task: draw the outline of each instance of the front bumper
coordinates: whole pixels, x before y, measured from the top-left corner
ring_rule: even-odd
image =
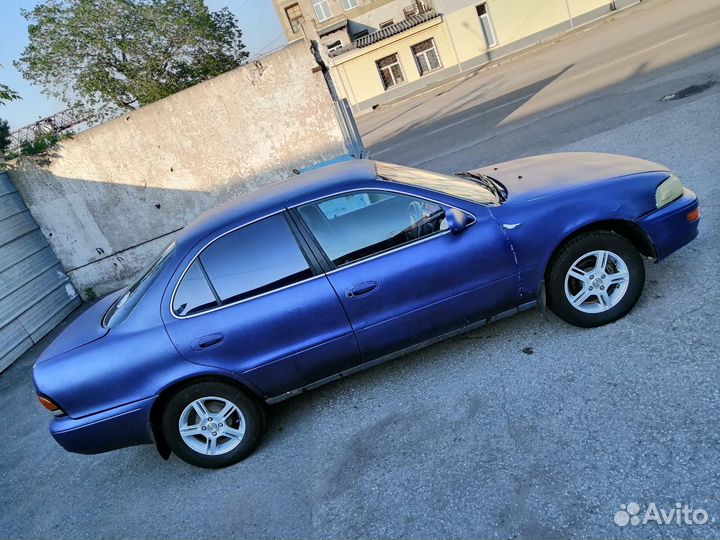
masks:
[[[66,450],[70,452],[85,454],[95,454],[135,445],[153,443],[154,439],[150,423],[150,413],[155,397],[153,397],[78,419],[67,417],[60,417],[53,420],[50,425],[50,432],[57,442]]]
[[[688,214],[698,208],[698,199],[694,192],[685,188],[682,196],[678,199],[658,210],[646,215],[637,222],[649,236],[655,248],[657,260],[660,260],[692,241],[698,234],[699,218],[692,221],[688,221]]]

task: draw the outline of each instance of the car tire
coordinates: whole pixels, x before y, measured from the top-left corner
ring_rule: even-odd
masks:
[[[237,463],[250,455],[260,441],[264,424],[264,412],[260,404],[241,390],[231,384],[220,382],[200,382],[182,389],[167,402],[162,418],[163,432],[167,443],[174,453],[185,462],[199,467],[212,469],[225,467]]]
[[[597,231],[583,234],[572,239],[562,246],[553,257],[546,276],[546,285],[548,305],[557,316],[570,324],[581,327],[597,327],[617,320],[629,312],[638,300],[644,287],[645,269],[641,254],[629,240],[613,232]]]

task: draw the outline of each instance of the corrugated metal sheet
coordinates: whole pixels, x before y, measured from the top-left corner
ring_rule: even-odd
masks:
[[[28,283],[45,271],[58,264],[57,259],[49,246],[24,259],[19,260],[16,264],[4,271],[0,272],[0,299],[4,298],[22,286]]]
[[[37,229],[0,247],[0,272],[5,270],[22,260],[43,249],[49,245],[39,229]]]
[[[14,215],[4,220],[0,221],[0,246],[10,242],[38,228],[36,223],[28,211],[25,211]]]
[[[0,299],[0,327],[5,324],[18,317],[31,306],[42,299],[59,286],[69,282],[69,280],[60,267],[59,263],[52,268],[42,273],[26,284],[20,287],[3,298]]]
[[[16,188],[12,183],[8,175],[4,173],[0,172],[0,195],[3,195],[7,193],[11,193],[16,192]]]
[[[10,193],[0,196],[0,220],[2,220],[25,211],[26,207],[22,200],[17,192],[13,193]]]
[[[19,316],[19,320],[27,331],[31,334],[39,329],[48,320],[58,312],[66,305],[69,294],[67,287],[72,285],[68,283],[59,286],[37,302]]]
[[[80,299],[49,245],[7,175],[0,172],[0,372],[51,330],[80,304]]]

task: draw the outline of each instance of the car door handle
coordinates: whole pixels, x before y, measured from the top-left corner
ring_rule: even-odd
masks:
[[[377,282],[371,281],[367,281],[352,286],[345,291],[345,296],[348,298],[353,298],[368,294],[374,291],[378,288]]]
[[[224,336],[218,333],[219,334],[212,334],[198,339],[193,342],[192,348],[197,351],[205,350],[217,345],[223,342]]]

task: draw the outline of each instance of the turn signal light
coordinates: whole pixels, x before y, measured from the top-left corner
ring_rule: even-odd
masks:
[[[38,395],[37,397],[40,403],[55,416],[61,416],[65,414],[63,410],[54,402],[50,399],[44,396]]]
[[[687,214],[687,219],[690,223],[691,222],[697,221],[700,217],[700,213],[699,208],[696,208]]]

